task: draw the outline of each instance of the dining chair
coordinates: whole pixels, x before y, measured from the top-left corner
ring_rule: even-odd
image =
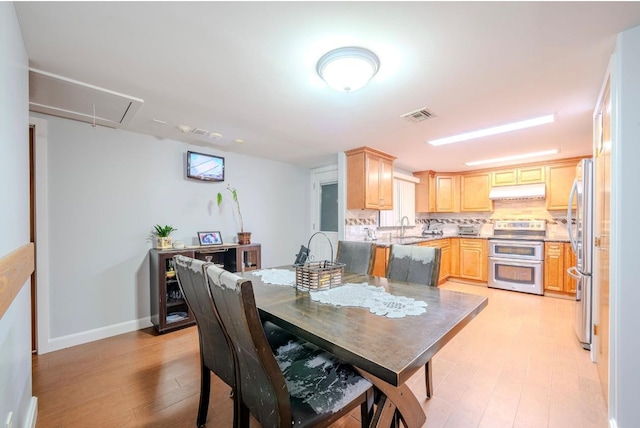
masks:
[[[358,273],[360,274],[371,275],[373,269],[376,245],[375,243],[369,242],[343,241],[338,242],[336,257],[336,262],[345,264],[345,272]]]
[[[353,367],[339,360],[333,355],[299,338],[275,349],[267,342],[256,304],[251,281],[214,266],[209,266],[206,271],[209,286],[219,318],[234,352],[238,390],[241,396],[242,412],[251,413],[263,427],[293,427],[328,426],[360,406],[362,427],[368,426],[373,405],[373,389],[371,383],[359,375]],[[249,418],[241,417],[248,423]]]
[[[424,246],[410,245],[392,244],[390,250],[386,275],[388,279],[429,286],[437,286],[440,268],[441,254],[441,250],[437,248]],[[425,365],[425,377],[426,395],[427,399],[431,398],[433,391],[432,369],[431,358]]]
[[[200,348],[201,376],[201,393],[196,423],[199,428],[206,425],[210,396],[211,376],[209,372],[213,372],[231,388],[234,401],[234,426],[241,426],[243,422],[239,420],[236,382],[233,355],[229,346],[226,336],[217,316],[207,283],[205,270],[211,263],[179,255],[175,255],[174,262],[179,286],[186,302],[196,321],[198,332]],[[273,347],[278,347],[289,343],[295,336],[269,322],[264,322],[264,327],[269,343]]]

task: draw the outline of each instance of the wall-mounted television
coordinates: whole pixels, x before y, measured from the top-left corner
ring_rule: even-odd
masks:
[[[205,181],[211,181],[215,182],[224,181],[225,165],[225,158],[213,155],[188,151],[187,154],[187,177],[193,179]]]

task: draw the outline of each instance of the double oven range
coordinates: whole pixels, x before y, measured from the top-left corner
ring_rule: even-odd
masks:
[[[494,226],[494,236],[489,241],[489,274],[488,283],[489,287],[535,294],[543,295],[543,289],[544,239],[546,235],[546,221],[542,220],[495,221]]]

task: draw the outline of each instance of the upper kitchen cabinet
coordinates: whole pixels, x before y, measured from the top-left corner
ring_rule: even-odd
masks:
[[[435,212],[435,171],[421,171],[413,173],[414,177],[420,179],[420,182],[416,184],[415,191],[415,198],[416,212],[420,212],[424,213],[431,212]]]
[[[459,185],[459,175],[455,174],[437,173],[435,175],[435,212],[459,212],[460,208]]]
[[[347,209],[365,209],[388,210],[393,209],[393,165],[395,157],[368,147],[362,147],[345,152],[347,159]]]
[[[573,159],[554,164],[550,164],[547,168],[546,206],[547,210],[567,210],[569,196],[576,174],[576,166],[581,158],[573,158]]]
[[[545,165],[537,165],[539,166],[534,166],[515,168],[493,171],[491,174],[491,186],[498,186],[524,184],[543,183],[545,182]]]
[[[465,173],[460,175],[460,211],[465,212],[477,212],[492,211],[493,207],[493,203],[489,198],[489,194],[491,187],[491,173],[486,172],[480,173]]]

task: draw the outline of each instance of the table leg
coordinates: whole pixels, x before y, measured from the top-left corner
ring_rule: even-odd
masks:
[[[371,425],[373,427],[391,427],[394,420],[394,416],[397,411],[407,428],[418,428],[422,427],[426,420],[426,416],[419,402],[408,386],[404,384],[396,387],[378,378],[363,370],[356,367],[359,373],[377,387],[382,394],[377,404],[378,406]]]

